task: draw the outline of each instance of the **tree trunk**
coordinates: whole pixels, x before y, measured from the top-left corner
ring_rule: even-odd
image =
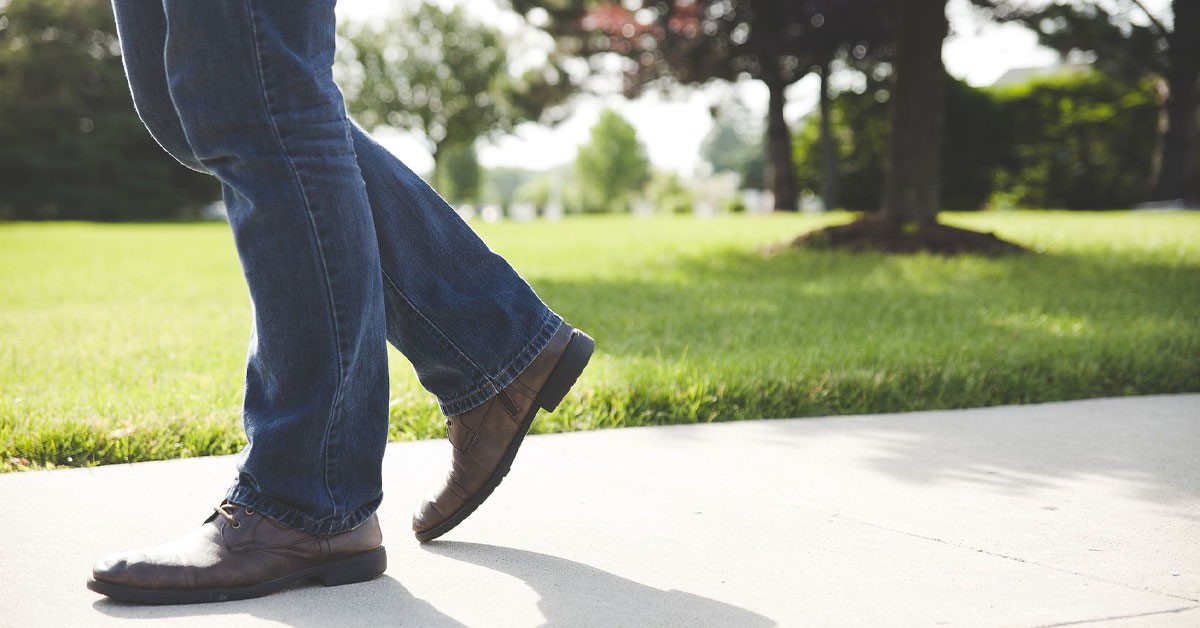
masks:
[[[947,33],[946,0],[913,0],[899,4],[895,33],[896,55],[894,67],[895,79],[891,101],[891,136],[888,155],[888,170],[881,213],[886,220],[893,223],[926,225],[936,223],[940,199],[941,150],[944,116],[945,70],[941,55],[942,43]]]
[[[769,99],[767,133],[767,159],[768,181],[774,196],[776,210],[798,211],[798,184],[792,149],[792,137],[784,117],[784,113],[786,82],[777,78],[779,72],[766,72],[769,91]]]
[[[1195,162],[1197,131],[1197,112],[1200,107],[1200,94],[1197,89],[1197,83],[1200,78],[1200,4],[1192,0],[1176,0],[1173,4],[1175,18],[1173,31],[1169,36],[1167,83],[1169,92],[1166,104],[1167,128],[1164,135],[1161,164],[1153,194],[1154,200],[1166,200],[1187,199],[1198,192],[1194,189],[1188,189],[1197,177]]]
[[[839,175],[838,154],[836,141],[832,131],[831,110],[828,82],[832,61],[832,54],[823,60],[820,70],[820,92],[819,97],[821,145],[823,180],[822,198],[825,210],[835,209],[838,205],[838,181]]]

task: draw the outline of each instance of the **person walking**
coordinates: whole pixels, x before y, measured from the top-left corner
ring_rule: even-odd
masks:
[[[491,251],[427,184],[351,121],[332,75],[335,41],[335,0],[113,0],[125,66],[137,112],[162,148],[186,166],[220,179],[235,244],[253,304],[253,323],[246,370],[243,421],[248,443],[237,461],[237,477],[223,501],[197,530],[167,545],[103,557],[95,564],[88,588],[115,599],[146,603],[191,603],[257,597],[306,578],[333,585],[365,581],[384,573],[386,556],[376,512],[382,498],[382,462],[388,427],[387,341],[405,355],[446,416],[452,463],[445,481],[415,512],[412,525],[419,542],[437,539],[470,515],[504,478],[539,408],[552,412],[578,379],[594,351],[594,341],[550,310],[503,258]]]

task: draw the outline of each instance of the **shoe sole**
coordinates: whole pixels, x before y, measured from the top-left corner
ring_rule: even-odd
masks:
[[[513,441],[509,446],[497,469],[478,493],[445,521],[429,530],[414,533],[418,541],[424,543],[434,540],[454,528],[477,509],[491,494],[509,472],[516,455],[539,410],[544,409],[548,412],[553,412],[576,382],[589,362],[595,347],[594,340],[584,332],[575,329],[563,354],[538,393],[530,410],[523,420]]]
[[[312,579],[328,587],[368,581],[384,573],[387,566],[386,551],[382,546],[371,551],[355,555],[303,570],[262,583],[241,587],[195,590],[164,590],[136,588],[91,579],[87,583],[88,589],[120,601],[159,605],[205,603],[249,599],[269,594],[301,580]]]

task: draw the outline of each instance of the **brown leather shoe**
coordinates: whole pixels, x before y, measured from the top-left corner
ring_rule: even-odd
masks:
[[[350,531],[328,536],[318,536],[285,527],[245,507],[225,501],[199,529],[176,541],[147,550],[118,553],[101,559],[94,567],[92,580],[87,583],[89,589],[119,600],[155,604],[176,604],[225,601],[258,597],[277,590],[299,580],[314,579],[328,586],[366,581],[379,576],[386,568],[386,554],[378,521],[375,515]]]
[[[547,346],[513,382],[484,404],[463,414],[449,417],[447,421],[449,439],[453,446],[451,468],[443,486],[414,513],[413,528],[417,539],[423,543],[433,540],[456,526],[486,500],[508,472],[523,440],[540,408],[553,412],[585,368],[594,349],[594,341],[588,336],[564,323]]]

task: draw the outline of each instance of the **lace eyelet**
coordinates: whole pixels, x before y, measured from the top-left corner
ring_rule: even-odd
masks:
[[[254,509],[246,508],[244,510],[245,514],[249,516],[253,516],[255,513]]]
[[[236,520],[232,520],[231,527],[235,529],[240,528],[241,525],[239,520],[234,519]]]

